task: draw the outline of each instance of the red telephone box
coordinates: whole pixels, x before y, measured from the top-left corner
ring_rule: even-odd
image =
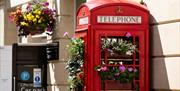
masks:
[[[84,69],[85,79],[84,83],[84,87],[85,91],[113,91],[111,90],[120,91],[149,91],[149,32],[149,12],[146,6],[133,2],[126,0],[93,0],[82,5],[81,5],[77,13],[77,19],[76,36],[85,39],[85,48]]]

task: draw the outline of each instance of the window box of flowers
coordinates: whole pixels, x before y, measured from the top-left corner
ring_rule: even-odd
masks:
[[[95,69],[99,74],[102,81],[102,85],[103,83],[102,88],[104,88],[110,90],[131,90],[132,88],[132,83],[134,78],[138,76],[138,70],[132,67],[130,67],[122,65],[110,66],[103,65],[99,65],[95,67]]]
[[[123,57],[127,58],[130,57],[137,51],[135,43],[134,45],[131,40],[127,40],[119,38],[119,39],[114,40],[109,38],[110,39],[102,39],[102,43],[101,50],[102,48],[102,53],[103,55],[106,51],[108,57],[116,57],[114,58],[119,57]]]
[[[19,7],[17,7],[17,9],[13,12],[11,12],[9,17],[11,21],[15,23],[18,28],[19,32],[19,36],[21,36],[26,35],[24,36],[31,34],[29,35],[39,34],[45,32],[49,33],[52,32],[55,25],[55,10],[48,8],[49,3],[47,2],[36,2],[35,1],[28,3],[28,4],[25,11],[21,11],[23,10]]]

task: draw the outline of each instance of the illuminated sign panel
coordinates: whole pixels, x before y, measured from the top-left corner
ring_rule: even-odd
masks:
[[[119,24],[117,23],[124,24],[141,24],[142,23],[142,19],[141,16],[97,16],[97,23],[106,23]]]

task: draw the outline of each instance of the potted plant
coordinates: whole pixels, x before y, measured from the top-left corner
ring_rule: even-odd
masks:
[[[25,35],[25,36],[30,34],[32,35],[41,33],[46,31],[47,32],[52,32],[55,24],[55,10],[48,8],[49,3],[47,2],[36,2],[35,1],[28,3],[28,4],[25,11],[21,11],[23,10],[19,7],[17,7],[15,11],[10,13],[10,16],[9,17],[11,21],[15,23],[19,30],[19,36],[24,35]]]

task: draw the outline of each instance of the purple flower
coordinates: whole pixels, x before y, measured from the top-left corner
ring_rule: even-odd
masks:
[[[109,49],[106,50],[111,54],[109,55],[114,55],[114,54],[113,50]]]
[[[128,38],[132,36],[131,33],[128,32],[128,34],[127,32],[125,36]]]
[[[29,13],[32,9],[31,5],[28,5],[26,8],[26,9]]]
[[[51,11],[47,8],[48,9],[43,9],[43,13],[49,15],[50,15]]]
[[[131,68],[130,66],[128,69],[129,72],[132,72],[133,70],[132,66]]]
[[[54,10],[53,8],[53,12],[56,12],[55,8]]]
[[[63,35],[63,37],[68,36],[68,32],[65,32]]]
[[[48,2],[44,2],[43,5],[44,6],[48,6],[50,4]]]
[[[49,31],[49,32],[53,30],[49,27],[47,27],[47,31]]]
[[[122,73],[123,72],[126,70],[125,66],[121,65],[120,67],[119,65],[119,69]]]

